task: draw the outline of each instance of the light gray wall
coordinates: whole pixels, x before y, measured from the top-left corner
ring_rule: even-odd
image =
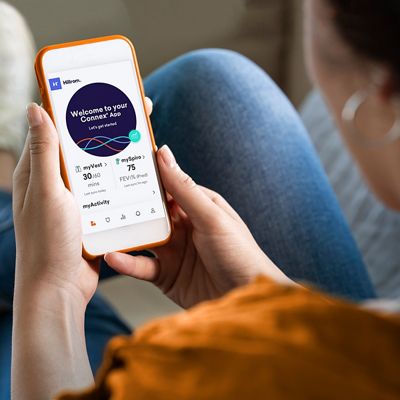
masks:
[[[292,0],[111,0],[8,0],[24,14],[33,31],[38,47],[55,43],[118,33],[128,36],[134,43],[137,51],[142,73],[145,75],[166,61],[189,50],[205,47],[223,47],[230,48],[245,54],[269,72],[280,84],[284,84],[283,80],[287,75],[283,60],[284,47],[288,33],[286,22]]]

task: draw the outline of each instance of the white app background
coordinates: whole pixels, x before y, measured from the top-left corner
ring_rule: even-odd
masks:
[[[60,78],[61,84],[61,89],[52,91],[48,85],[57,128],[59,134],[68,176],[72,191],[77,199],[81,211],[83,232],[87,234],[166,217],[153,160],[151,141],[143,109],[140,91],[132,62],[128,60],[121,62],[51,73],[47,77],[49,86],[49,79]],[[117,154],[106,157],[102,157],[90,154],[80,148],[71,137],[68,131],[66,120],[67,107],[72,96],[81,88],[92,83],[105,83],[110,84],[121,90],[128,97],[134,108],[137,120],[136,130],[140,132],[140,141],[132,142],[123,150]],[[93,125],[102,123],[97,120]]]

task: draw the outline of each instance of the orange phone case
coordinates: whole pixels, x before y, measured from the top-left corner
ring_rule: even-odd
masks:
[[[143,106],[145,107],[145,98],[143,86],[138,64],[135,50],[133,45],[129,39],[122,35],[113,35],[108,36],[58,44],[49,46],[43,48],[37,53],[35,61],[35,70],[43,106],[55,124],[55,120],[50,100],[50,96],[45,83],[45,77],[42,62],[44,54],[49,51],[56,49],[81,45],[117,39],[121,39],[127,42],[131,49],[135,68],[139,84]],[[136,247],[118,250],[124,252],[134,251],[146,249],[163,245],[169,241],[172,235],[173,225],[168,211],[168,207],[166,207],[169,224],[171,228],[169,236],[165,240]],[[60,145],[60,154],[61,174],[65,184],[68,189],[71,190],[70,184],[68,178],[65,164]],[[151,138],[153,151],[156,153],[157,149],[151,124],[147,111],[145,115]],[[82,244],[82,253],[85,258],[91,260],[103,255],[94,255],[89,253]],[[161,187],[164,197],[164,202],[166,202],[166,197],[165,188]],[[158,176],[159,174],[157,165],[156,165]]]

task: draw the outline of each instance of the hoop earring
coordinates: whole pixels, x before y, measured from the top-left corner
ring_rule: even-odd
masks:
[[[392,143],[400,138],[400,118],[399,111],[396,111],[396,117],[392,126],[382,138],[368,138],[361,134],[357,128],[355,122],[357,114],[360,108],[368,98],[369,92],[366,90],[362,90],[355,93],[348,99],[343,108],[341,116],[343,121],[347,124],[350,129],[350,137],[358,144],[365,147],[380,147]]]

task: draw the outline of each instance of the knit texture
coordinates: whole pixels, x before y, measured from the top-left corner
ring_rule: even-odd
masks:
[[[226,400],[261,399],[288,400],[333,399],[372,400],[400,398],[400,386],[398,360],[400,356],[400,320],[397,316],[385,317],[327,297],[304,288],[279,285],[264,277],[259,277],[255,282],[232,292],[218,300],[204,303],[188,311],[153,322],[137,330],[133,337],[117,337],[109,343],[101,369],[96,378],[95,386],[81,393],[64,393],[58,400],[146,400],[150,399],[175,400]]]

